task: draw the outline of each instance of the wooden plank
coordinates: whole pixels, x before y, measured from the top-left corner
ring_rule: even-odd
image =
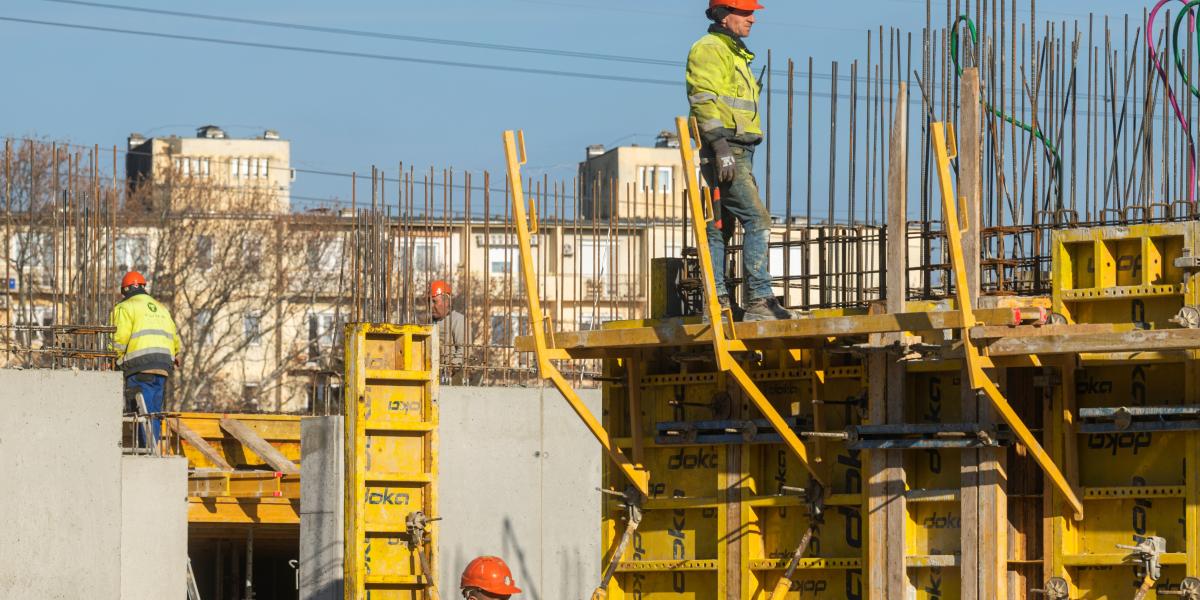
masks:
[[[909,578],[905,567],[907,547],[905,533],[908,520],[906,494],[907,486],[903,451],[887,451],[887,467],[885,471],[888,537],[886,546],[884,567],[887,571],[887,584],[888,594],[884,598],[911,598]],[[906,398],[907,376],[905,365],[900,361],[898,353],[888,352],[886,356],[887,424],[901,424],[906,422],[904,407]]]
[[[781,340],[794,340],[808,338],[851,337],[880,333],[918,332],[962,328],[962,317],[959,311],[944,311],[846,316],[736,323],[734,329],[737,339],[749,345],[756,341],[771,343]],[[556,348],[568,351],[589,351],[661,346],[712,345],[712,331],[707,324],[684,324],[680,319],[666,319],[645,327],[567,332],[559,332],[554,335]],[[1012,325],[1022,308],[978,309],[973,313],[977,322],[990,326]],[[516,350],[524,352],[534,352],[533,339],[527,335],[516,339]]]
[[[896,112],[890,134],[887,191],[887,241],[886,304],[888,313],[897,314],[905,312],[907,281],[908,248],[907,229],[907,83],[900,82],[897,94]]]
[[[244,424],[232,418],[223,418],[220,422],[221,428],[251,450],[275,470],[283,473],[292,474],[299,473],[299,468],[268,442],[261,438],[252,430]]]
[[[168,418],[164,420],[169,428],[176,432],[182,439],[199,452],[206,459],[216,467],[222,470],[229,471],[234,470],[219,452],[192,429],[175,418]],[[199,466],[190,464],[189,466],[195,468]]]
[[[888,583],[887,570],[881,566],[887,565],[888,531],[888,491],[887,450],[869,450],[867,458],[867,496],[865,500],[869,538],[867,564],[874,568],[867,569],[868,587],[867,598],[888,598]],[[887,397],[885,385],[870,385],[868,389],[868,411],[870,424],[880,424],[886,422]],[[881,350],[868,355],[868,373],[871,381],[886,381],[888,354]]]
[[[1057,334],[1042,336],[998,339],[986,345],[987,353],[994,356],[1033,354],[1044,355],[1063,354],[1181,350],[1200,349],[1200,329],[1170,329],[1166,330],[1139,330],[1109,333]]]
[[[1000,483],[1003,479],[1000,460],[1004,453],[993,449],[975,449],[961,451],[961,568],[963,600],[983,600],[1006,597],[1007,554],[1006,523],[1007,501]],[[960,106],[958,192],[962,199],[962,251],[967,293],[971,306],[979,305],[982,251],[981,237],[982,155],[981,103],[979,74],[977,68],[967,68],[960,77],[961,95]],[[991,405],[968,385],[962,385],[960,396],[964,421],[992,425],[995,419]],[[970,381],[970,374],[963,368],[962,382]],[[993,376],[1002,379],[1005,372],[999,371]],[[993,325],[992,329],[1015,329]]]

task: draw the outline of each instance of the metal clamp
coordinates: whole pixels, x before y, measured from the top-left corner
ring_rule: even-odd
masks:
[[[1176,316],[1169,319],[1168,321],[1176,324],[1183,328],[1192,329],[1200,328],[1200,308],[1193,306],[1182,306]]]
[[[1042,594],[1046,596],[1047,600],[1069,600],[1069,584],[1063,577],[1053,577],[1047,580],[1043,589],[1031,589],[1030,593]]]
[[[1130,559],[1137,562],[1137,573],[1139,577],[1147,578],[1157,581],[1161,576],[1161,568],[1160,555],[1166,552],[1166,542],[1164,538],[1156,536],[1145,537],[1139,544],[1134,546],[1117,544],[1117,548],[1131,551]]]
[[[1185,577],[1180,583],[1177,589],[1155,589],[1157,595],[1178,596],[1182,597],[1186,600],[1200,600],[1200,579],[1193,577]]]

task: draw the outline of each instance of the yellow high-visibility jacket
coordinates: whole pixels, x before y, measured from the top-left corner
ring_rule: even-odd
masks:
[[[711,31],[693,45],[689,54],[686,71],[686,84],[691,116],[695,117],[703,137],[709,141],[722,138],[745,144],[757,144],[762,140],[763,134],[759,112],[761,85],[752,73],[750,65],[755,56],[740,40],[723,33]]]
[[[126,299],[113,308],[109,323],[116,328],[109,348],[117,353],[117,363],[127,375],[153,370],[173,372],[175,355],[180,351],[181,343],[175,324],[168,310],[148,294],[142,293]]]

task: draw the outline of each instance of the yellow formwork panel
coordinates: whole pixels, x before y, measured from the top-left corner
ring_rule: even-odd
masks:
[[[1130,552],[1117,545],[1132,546],[1152,535],[1165,539],[1166,553],[1159,558],[1163,566],[1157,589],[1175,589],[1184,576],[1200,577],[1200,433],[1193,431],[1128,431],[1081,433],[1060,422],[1050,429],[1067,461],[1077,464],[1079,486],[1085,491],[1086,517],[1078,523],[1061,514],[1053,501],[1047,503],[1047,573],[1063,577],[1070,583],[1071,597],[1083,600],[1131,597],[1142,582],[1129,558]],[[1198,256],[1196,222],[1091,228],[1055,233],[1053,309],[1075,323],[1120,323],[1155,329],[1179,327],[1170,321],[1183,306],[1197,306],[1200,294],[1176,260]],[[1197,351],[1152,356],[1085,357],[1064,376],[1064,385],[1055,388],[1053,410],[1069,415],[1077,409],[1191,405],[1200,404],[1200,380],[1197,376]],[[1166,597],[1151,591],[1147,598]]]
[[[933,494],[933,500],[906,502],[908,521],[905,528],[907,570],[911,586],[916,590],[916,599],[929,600],[959,597],[961,586],[960,570],[955,557],[961,555],[962,509],[959,498],[953,494]],[[958,423],[963,421],[961,397],[962,379],[960,370],[909,373],[905,391],[907,417],[905,423],[924,424]],[[912,490],[957,491],[961,486],[961,450],[933,448],[905,451],[904,462],[908,486]]]
[[[608,598],[766,599],[773,589],[809,525],[807,506],[799,495],[783,493],[783,487],[808,487],[810,474],[780,440],[764,444],[725,440],[720,443],[680,440],[669,443],[657,434],[660,423],[744,422],[762,419],[732,379],[713,372],[713,365],[676,360],[679,349],[664,348],[646,352],[638,358],[606,361],[611,381],[604,388],[605,425],[625,451],[635,454],[626,370],[637,364],[641,451],[652,480],[642,520],[608,590]],[[862,514],[863,490],[862,457],[837,440],[806,444],[823,477],[830,481],[829,502],[794,578],[788,599],[864,598],[865,520]],[[864,368],[845,354],[833,359],[818,352],[803,351],[796,361],[785,351],[770,351],[756,361],[742,364],[772,405],[785,417],[802,419],[805,430],[838,431],[861,422],[860,400],[864,393]],[[603,547],[606,558],[613,551],[625,526],[620,502],[608,500],[604,509]],[[606,467],[605,482],[609,488],[624,489],[623,476]],[[813,414],[813,398],[836,401]],[[771,427],[763,425],[759,433],[771,435]]]
[[[437,535],[433,530],[415,548],[406,525],[410,515],[420,512],[429,518],[437,517],[437,447],[436,360],[431,327],[372,324],[348,324],[346,338],[346,505],[345,597],[349,600],[415,600],[433,597],[427,589],[437,570]]]
[[[1191,222],[1076,229],[1056,232],[1053,238],[1053,310],[1075,323],[1143,323],[1150,327],[1170,327],[1168,322],[1183,305],[1197,305],[1197,291],[1184,285],[1184,270],[1175,260],[1185,256],[1197,256],[1197,225]]]

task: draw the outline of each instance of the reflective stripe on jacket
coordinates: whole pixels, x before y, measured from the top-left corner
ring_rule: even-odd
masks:
[[[143,293],[127,298],[113,308],[109,323],[116,328],[109,347],[117,353],[117,363],[127,375],[150,370],[161,370],[169,373],[173,371],[175,355],[179,352],[181,341],[169,311],[149,295]]]
[[[750,65],[755,56],[741,41],[723,33],[711,31],[693,45],[689,54],[686,73],[687,92],[692,116],[696,118],[700,131],[706,140],[723,138],[745,144],[756,144],[762,140],[763,134],[759,112],[761,86],[752,73]]]

